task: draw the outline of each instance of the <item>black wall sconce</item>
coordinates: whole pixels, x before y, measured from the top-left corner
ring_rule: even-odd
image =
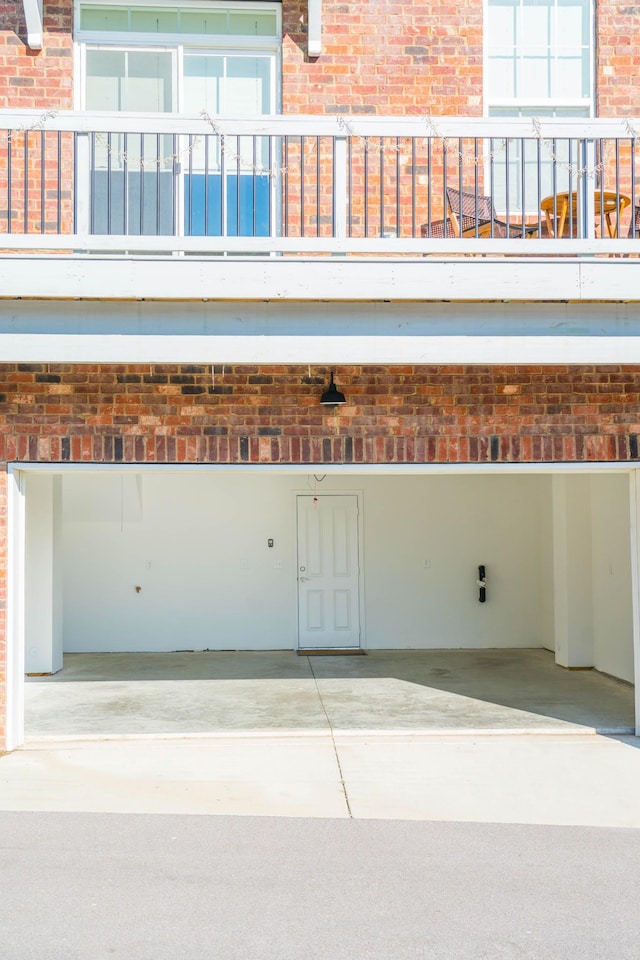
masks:
[[[345,395],[338,390],[334,383],[334,375],[331,371],[330,385],[322,395],[320,402],[325,407],[332,408],[346,403]]]

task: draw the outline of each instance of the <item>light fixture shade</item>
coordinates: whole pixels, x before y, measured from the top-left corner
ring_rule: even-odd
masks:
[[[338,405],[345,404],[346,400],[344,394],[337,389],[334,383],[334,376],[332,371],[331,374],[330,385],[323,394],[320,401],[323,406],[330,407],[334,407]]]

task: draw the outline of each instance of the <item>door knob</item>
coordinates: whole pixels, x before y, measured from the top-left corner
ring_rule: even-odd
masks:
[[[308,582],[310,578],[308,578],[306,577],[302,576],[298,578],[299,580],[299,582]]]

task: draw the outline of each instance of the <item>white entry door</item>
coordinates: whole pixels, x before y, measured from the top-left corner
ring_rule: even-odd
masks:
[[[357,495],[331,496],[298,495],[297,500],[298,559],[298,597],[299,649],[359,648],[360,644],[358,501]]]

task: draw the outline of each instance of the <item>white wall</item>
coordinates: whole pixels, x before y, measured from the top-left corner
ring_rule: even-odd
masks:
[[[293,649],[296,643],[295,490],[312,490],[317,481],[300,475],[194,472],[188,473],[145,473],[124,487],[116,474],[64,476],[64,630],[66,651],[210,649]],[[317,483],[317,494],[331,490],[363,490],[366,645],[370,647],[549,647],[548,624],[549,478],[528,476],[330,476]],[[488,570],[487,604],[478,604],[477,566],[483,562]],[[276,542],[273,550],[266,547],[269,536]]]
[[[633,651],[630,549],[629,477],[622,475],[595,475],[591,477],[592,543],[592,576],[594,663],[596,669],[633,683]]]
[[[29,475],[26,487],[25,536],[25,672],[50,674],[59,671],[63,664],[63,571],[61,559],[62,549],[62,481],[59,476]]]

